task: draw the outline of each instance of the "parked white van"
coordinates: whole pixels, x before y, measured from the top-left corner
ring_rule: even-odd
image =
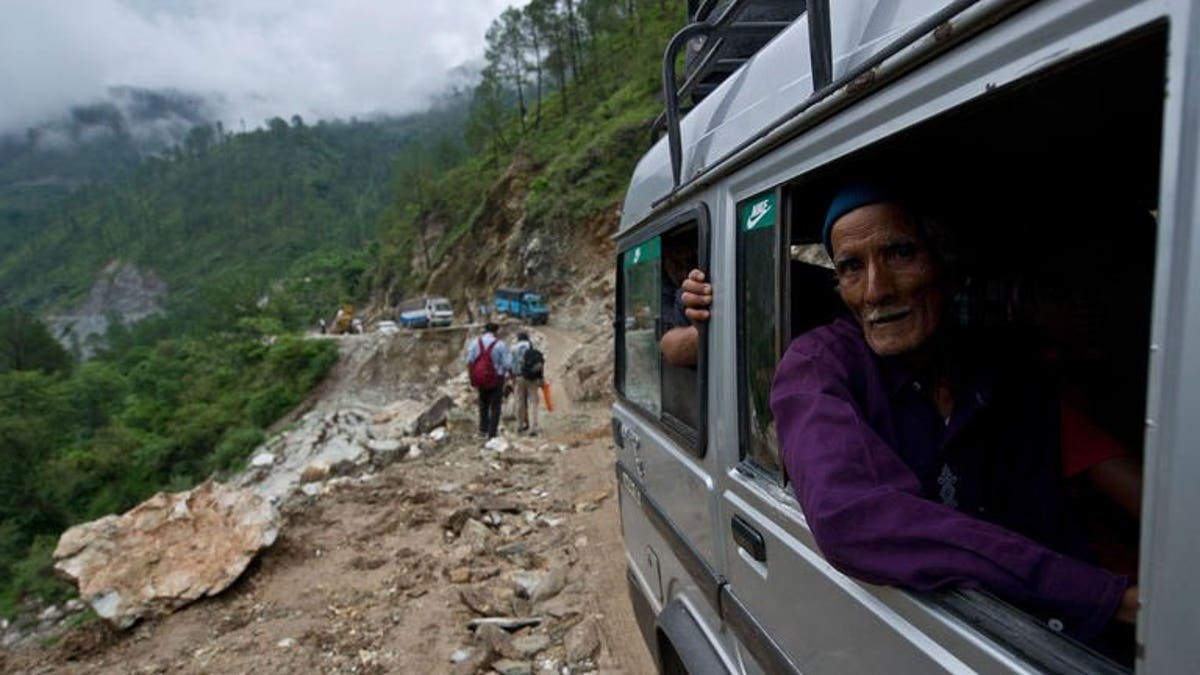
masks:
[[[663,673],[1200,673],[1200,501],[1200,273],[1200,238],[1195,231],[1200,192],[1200,3],[1177,0],[882,0],[797,2],[794,21],[753,12],[776,1],[693,2],[692,20],[669,45],[664,63],[664,134],[638,164],[626,197],[618,235],[614,436],[631,599],[644,635]],[[1071,628],[969,579],[948,577],[931,593],[854,578],[821,551],[783,463],[769,398],[777,367],[792,340],[845,314],[821,230],[838,190],[865,176],[883,176],[916,191],[951,236],[957,283],[946,312],[957,325],[981,334],[1019,335],[1063,403],[1080,412],[1087,429],[1122,450],[1139,471],[1142,496],[1129,515],[1075,479],[1063,480],[1071,514],[1098,567],[1128,576],[1140,602],[1135,624],[1117,624],[1085,643],[1068,637]],[[673,366],[660,353],[661,336],[680,322],[677,289],[683,271],[704,269],[714,289],[711,320],[701,324],[697,366]],[[757,36],[762,45],[754,54],[727,52]],[[691,44],[686,74],[676,79],[677,56]]]

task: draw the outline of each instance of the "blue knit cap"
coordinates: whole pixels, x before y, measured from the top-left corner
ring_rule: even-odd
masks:
[[[895,193],[888,188],[876,182],[859,182],[848,184],[840,189],[831,202],[827,212],[822,233],[822,240],[826,251],[832,257],[831,231],[834,223],[844,215],[860,207],[882,202],[895,200]]]

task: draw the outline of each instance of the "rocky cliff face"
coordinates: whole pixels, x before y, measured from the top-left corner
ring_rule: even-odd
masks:
[[[494,288],[505,286],[529,287],[541,293],[550,302],[552,314],[565,312],[574,315],[594,313],[596,302],[604,303],[613,291],[614,249],[611,237],[619,221],[619,203],[578,222],[555,223],[551,226],[535,227],[525,217],[530,184],[538,173],[538,167],[518,155],[485,196],[481,217],[469,235],[463,238],[445,255],[428,276],[425,293],[448,297],[459,307],[465,307],[468,300],[490,299]]]
[[[161,304],[168,290],[165,282],[151,271],[142,271],[130,263],[114,259],[101,271],[86,300],[75,308],[46,318],[54,336],[69,350],[77,351],[83,359],[89,358],[101,343],[112,319],[131,324],[161,311]]]

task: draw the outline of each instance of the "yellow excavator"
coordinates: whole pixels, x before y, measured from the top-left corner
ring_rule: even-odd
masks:
[[[353,322],[355,311],[354,305],[350,303],[345,303],[337,310],[330,329],[330,333],[336,335],[352,333]]]

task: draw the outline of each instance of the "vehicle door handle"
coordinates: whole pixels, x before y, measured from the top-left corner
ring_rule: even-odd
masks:
[[[754,559],[760,562],[766,562],[766,552],[765,541],[760,533],[741,517],[734,514],[731,521],[731,526],[735,543],[747,552]]]

